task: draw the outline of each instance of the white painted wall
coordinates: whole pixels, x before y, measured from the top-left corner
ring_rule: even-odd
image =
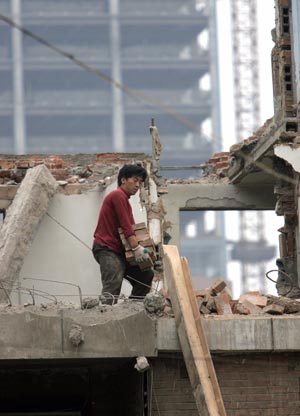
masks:
[[[31,278],[55,280],[79,285],[84,296],[99,296],[101,289],[100,268],[89,249],[54,221],[46,215],[40,225],[32,245],[21,270],[19,282],[20,286],[44,291],[57,296],[58,301],[62,300],[71,302],[79,305],[78,289],[69,285],[26,279]],[[101,205],[104,198],[108,193],[117,187],[116,182],[108,186],[104,192],[97,187],[79,195],[72,195],[56,194],[51,202],[48,210],[49,214],[91,248],[93,240],[93,234],[96,226]],[[135,195],[130,200],[136,222],[146,222],[146,211],[140,204],[139,195]],[[12,297],[13,303],[20,303],[31,302],[31,297],[22,290],[13,292]],[[36,303],[48,303],[50,300],[44,299],[36,294]],[[128,294],[130,286],[127,282],[121,290]]]
[[[275,145],[274,151],[275,155],[285,160],[286,161],[290,164],[291,164],[294,170],[299,173],[300,171],[300,147],[296,147],[292,146],[289,144],[281,144],[276,146]]]

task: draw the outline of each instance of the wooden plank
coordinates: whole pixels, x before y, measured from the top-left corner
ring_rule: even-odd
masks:
[[[220,415],[226,415],[226,413],[222,397],[214,367],[205,333],[201,316],[199,310],[193,286],[188,263],[187,259],[185,257],[181,257],[181,262],[186,286],[191,304],[193,315],[197,329],[197,331],[203,352],[207,368],[209,373],[212,386],[214,393],[215,399],[217,403]]]
[[[170,296],[180,343],[196,403],[199,415],[204,416],[226,416],[226,412],[223,403],[205,335],[202,325],[200,314],[198,310],[194,293],[191,294],[192,286],[186,261],[181,259],[177,247],[170,245],[163,245],[164,259],[164,267],[165,277]]]

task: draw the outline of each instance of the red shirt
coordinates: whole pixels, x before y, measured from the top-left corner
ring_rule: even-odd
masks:
[[[96,229],[94,235],[94,243],[107,247],[118,253],[124,253],[124,249],[119,234],[118,229],[120,226],[123,230],[125,238],[127,238],[134,234],[133,226],[134,220],[131,206],[129,202],[129,196],[120,186],[119,188],[109,193],[104,199],[100,212]]]

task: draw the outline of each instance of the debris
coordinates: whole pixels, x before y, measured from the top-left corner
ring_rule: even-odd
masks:
[[[220,295],[214,298],[216,310],[218,314],[218,315],[231,314],[232,314],[232,312],[230,304],[231,299],[230,298],[226,292],[222,292],[224,293],[220,293]]]
[[[255,305],[246,299],[241,303],[237,303],[236,308],[237,313],[247,315],[251,314],[256,315],[254,314],[259,314],[263,313],[263,310],[259,307]]]
[[[80,178],[76,175],[73,176],[69,178],[68,178],[67,182],[71,184],[76,183],[78,182],[78,178]]]
[[[200,310],[200,313],[205,315],[206,314],[210,314],[210,310],[202,303],[199,310]]]
[[[263,308],[263,312],[265,313],[274,314],[283,314],[284,312],[285,307],[282,305],[275,304],[271,304],[269,305],[268,305]]]
[[[77,347],[78,347],[80,343],[84,342],[84,334],[80,325],[74,324],[71,327],[69,334],[69,339],[72,344]]]
[[[147,312],[152,313],[158,313],[164,311],[165,301],[164,297],[159,294],[153,293],[149,293],[145,296],[144,301],[144,306]]]
[[[253,292],[248,292],[244,294],[242,294],[239,298],[239,303],[244,303],[245,299],[246,300],[257,306],[261,307],[265,307],[267,304],[267,302],[268,300],[266,296],[262,296],[258,291],[251,291]]]
[[[99,298],[95,298],[87,297],[82,299],[82,305],[83,309],[91,309],[99,305]]]
[[[214,295],[215,295],[219,293],[227,286],[225,281],[222,279],[220,278],[216,280],[211,287],[211,294]]]
[[[274,304],[284,306],[284,313],[288,313],[287,314],[300,312],[300,299],[289,299],[291,298],[281,296],[279,297],[269,295],[267,296],[268,300],[268,304]]]
[[[136,358],[136,363],[134,367],[138,372],[143,372],[147,371],[150,367],[150,366],[146,358],[146,357],[141,356]]]
[[[209,312],[216,312],[216,309],[215,300],[213,296],[209,296],[205,306],[211,311]]]
[[[68,184],[68,181],[64,180],[58,180],[57,182],[60,186],[64,186]]]

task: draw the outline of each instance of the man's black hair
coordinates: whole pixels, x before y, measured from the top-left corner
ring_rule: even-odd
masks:
[[[147,177],[147,173],[145,169],[142,166],[138,165],[124,165],[120,170],[118,174],[118,186],[121,186],[122,183],[121,180],[123,178],[127,179],[132,177],[137,176],[142,177],[142,181],[144,182],[145,181]]]

